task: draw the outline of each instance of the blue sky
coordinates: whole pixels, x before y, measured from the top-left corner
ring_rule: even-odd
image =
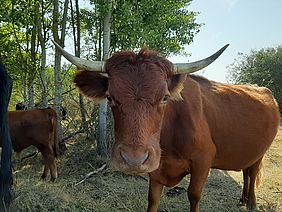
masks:
[[[282,0],[194,0],[188,8],[191,10],[200,12],[197,18],[197,23],[204,23],[199,32],[194,39],[193,43],[186,47],[186,51],[192,54],[190,58],[178,56],[169,58],[172,62],[184,62],[202,59],[212,54],[226,44],[229,43],[230,45],[220,57],[212,64],[198,73],[210,79],[222,82],[226,82],[227,66],[234,62],[234,58],[238,58],[238,52],[244,53],[248,53],[252,50],[258,50],[262,48],[282,46]]]

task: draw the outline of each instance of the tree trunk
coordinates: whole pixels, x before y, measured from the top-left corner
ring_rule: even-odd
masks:
[[[29,70],[28,73],[29,73],[28,80],[28,109],[32,109],[34,106],[34,81],[36,73],[36,49],[35,51],[36,45],[36,35],[37,29],[36,24],[38,15],[37,17],[37,15],[39,8],[37,3],[36,6],[34,14],[34,23],[32,28],[31,43],[31,50],[30,48],[31,54],[31,60],[28,60],[28,66],[27,66]]]
[[[61,56],[60,52],[56,49],[55,50],[55,56],[54,69],[55,89],[54,106],[57,113],[58,129],[58,142],[61,143],[62,139],[62,124],[61,126],[62,116],[61,108],[62,102],[62,90],[61,69]],[[65,33],[66,29],[67,13],[69,0],[65,0],[63,16],[63,20],[61,22],[61,39],[59,39],[59,1],[57,0],[53,0],[54,7],[53,14],[53,33],[54,41],[58,43],[62,46],[64,46]]]
[[[74,42],[75,52],[75,56],[80,57],[81,51],[81,45],[80,22],[80,17],[79,4],[78,0],[75,0],[75,16],[74,14],[74,10],[72,5],[72,1],[70,1],[71,5],[71,13],[72,23]],[[79,92],[79,104],[82,122],[81,123],[81,127],[84,131],[85,130],[87,129],[86,122],[86,111],[83,97]]]
[[[42,54],[41,63],[40,80],[41,78],[41,87],[42,91],[41,96],[41,106],[45,108],[46,107],[48,106],[47,92],[46,85],[46,48],[44,39],[43,38],[43,42],[40,43],[41,47]]]
[[[99,133],[97,145],[97,151],[99,155],[106,156],[108,152],[108,150],[107,152],[109,146],[107,138],[107,103],[108,102],[104,101],[100,104],[99,109]],[[111,0],[107,0],[108,9],[103,22],[103,60],[105,61],[109,57],[110,37],[110,22],[111,16],[112,2]]]
[[[22,85],[22,91],[23,103],[26,107],[27,106],[28,100],[27,89],[28,91],[27,86],[28,88],[27,83],[27,74],[23,69],[22,73],[23,72],[21,77]]]
[[[41,90],[41,107],[47,107],[48,105],[47,95],[46,82],[46,44],[45,46],[46,37],[44,21],[44,4],[43,0],[41,2],[41,16],[42,17],[38,18],[37,24],[38,32],[38,38],[40,43],[41,51],[41,63],[40,72]]]
[[[35,50],[36,42],[36,26],[34,25],[32,29],[31,44],[31,61],[29,61],[28,68],[29,68],[28,85],[28,109],[32,109],[34,106],[34,81],[36,70],[36,54]]]
[[[75,0],[76,12],[77,31],[77,52],[76,56],[80,57],[81,51],[81,41],[80,24],[80,17],[79,4],[78,0]],[[84,98],[83,98],[82,94],[79,93],[79,102],[81,115],[82,121],[82,129],[86,130],[87,129],[86,122],[86,111],[84,102]]]

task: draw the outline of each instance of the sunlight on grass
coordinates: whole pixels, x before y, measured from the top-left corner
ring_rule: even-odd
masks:
[[[41,155],[25,161],[21,164],[17,164],[14,173],[14,185],[15,199],[12,206],[12,211],[71,211],[69,212],[78,211],[119,212],[137,212],[146,211],[147,203],[148,177],[138,177],[128,176],[118,172],[114,172],[109,168],[84,181],[83,183],[76,185],[76,183],[83,179],[86,174],[99,168],[105,161],[96,155],[94,145],[80,137],[79,142],[72,141],[71,145],[69,145],[67,153],[62,157],[58,159],[59,177],[55,183],[47,182],[40,179],[43,167]],[[238,206],[242,184],[242,172],[230,172],[216,170],[212,170],[204,189],[201,202],[201,207],[202,211],[247,211],[246,208]],[[273,211],[277,212],[282,211],[282,153],[281,149],[282,145],[282,128],[281,126],[279,132],[273,144],[267,153],[264,162],[265,165],[264,170],[263,182],[257,191],[257,195],[259,211]],[[189,206],[186,191],[180,195],[175,197],[169,197],[164,194],[161,201],[160,210],[164,212],[172,212],[187,211]],[[179,185],[187,189],[189,182],[189,176],[187,175]],[[165,188],[165,192],[169,189]]]

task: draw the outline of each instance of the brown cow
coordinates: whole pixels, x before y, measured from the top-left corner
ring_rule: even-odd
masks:
[[[44,160],[45,165],[42,177],[44,180],[49,174],[49,170],[51,173],[51,180],[54,181],[57,177],[57,168],[55,158],[58,153],[57,138],[57,123],[56,112],[50,108],[45,109],[39,109],[20,111],[15,111],[9,112],[9,122],[10,132],[13,148],[16,153],[18,153],[30,146],[35,146],[42,153]]]
[[[254,209],[256,205],[254,187],[262,159],[277,133],[280,117],[278,106],[270,91],[266,88],[242,85],[231,85],[210,81],[202,77],[185,74],[184,72],[196,71],[206,66],[216,59],[224,50],[226,46],[210,57],[200,61],[188,64],[173,64],[164,58],[149,50],[141,50],[138,54],[128,51],[117,53],[107,60],[104,68],[107,75],[88,71],[81,71],[75,77],[74,82],[83,94],[94,99],[100,98],[107,98],[113,113],[115,128],[115,142],[112,152],[112,163],[117,169],[130,174],[140,174],[149,173],[150,179],[148,211],[156,212],[164,186],[176,186],[186,174],[191,174],[190,183],[188,189],[188,196],[190,203],[190,211],[199,211],[199,203],[203,187],[211,168],[226,170],[243,170],[244,183],[241,201],[246,204],[248,209]],[[74,57],[61,49],[63,55],[81,69],[101,71],[103,68],[99,67],[100,63],[87,61]]]

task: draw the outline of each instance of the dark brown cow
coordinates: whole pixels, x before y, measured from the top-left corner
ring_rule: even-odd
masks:
[[[254,189],[255,181],[258,174],[263,156],[271,144],[277,132],[280,116],[277,103],[268,88],[242,85],[231,85],[210,81],[202,77],[182,73],[201,69],[217,58],[226,47],[217,53],[206,59],[190,64],[179,64],[175,65],[153,52],[146,50],[141,50],[138,54],[128,51],[114,54],[106,63],[104,69],[108,75],[87,71],[81,71],[75,77],[74,82],[83,94],[91,98],[107,98],[113,113],[115,128],[115,142],[112,152],[112,162],[115,168],[129,174],[140,174],[149,173],[150,178],[149,199],[148,211],[156,212],[164,186],[174,186],[180,182],[185,175],[191,174],[190,183],[188,189],[188,196],[190,203],[190,211],[199,211],[199,203],[203,187],[211,168],[226,170],[243,170],[244,184],[241,201],[246,204],[248,209],[253,209],[257,206]],[[82,69],[91,70],[103,70],[97,67],[97,63],[83,60],[71,56],[61,49],[65,57]]]
[[[56,112],[50,108],[45,109],[39,109],[20,111],[15,111],[9,112],[9,122],[10,132],[13,148],[14,151],[18,153],[30,146],[35,146],[42,153],[44,160],[45,165],[42,177],[44,180],[49,174],[49,170],[51,173],[51,180],[54,181],[57,177],[57,168],[55,158],[58,154],[57,139],[57,125]]]

